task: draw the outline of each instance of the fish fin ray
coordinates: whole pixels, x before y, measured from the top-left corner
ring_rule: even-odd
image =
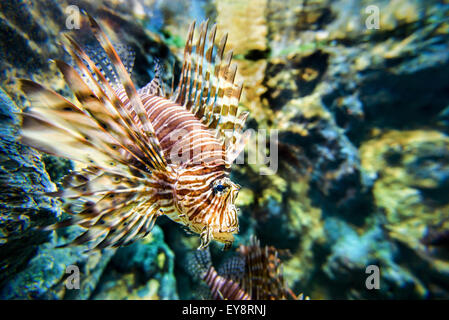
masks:
[[[200,25],[198,39],[194,41],[195,21],[190,25],[184,53],[184,59],[179,81],[172,98],[175,102],[180,104],[190,111],[209,128],[215,130],[217,138],[222,141],[226,150],[235,150],[237,142],[241,142],[241,131],[247,116],[246,112],[239,112],[239,103],[243,86],[243,82],[236,82],[237,64],[231,64],[233,54],[231,50],[225,55],[224,53],[228,35],[223,36],[217,47],[215,43],[216,25],[212,27],[208,38],[208,20]]]
[[[73,241],[70,245],[78,245],[90,242],[94,243],[92,250],[102,249],[108,247],[117,247],[130,244],[150,233],[158,216],[160,216],[160,207],[157,201],[151,198],[152,190],[144,184],[148,184],[148,180],[120,178],[126,181],[116,181],[117,176],[104,172],[74,171],[62,180],[68,186],[55,196],[77,199],[85,199],[90,196],[90,201],[86,201],[79,212],[69,212],[74,215],[70,219],[42,228],[46,230],[52,230],[73,225],[77,225],[89,229]],[[96,190],[96,197],[91,197]]]
[[[161,77],[162,75],[162,66],[159,61],[156,61],[155,71],[155,75],[153,79],[145,86],[138,90],[139,94],[146,94],[159,96],[164,98],[165,94]]]
[[[160,144],[156,136],[152,125],[138,93],[124,65],[123,64],[109,39],[94,18],[87,14],[90,23],[91,29],[100,44],[103,48],[110,60],[112,66],[115,71],[122,86],[129,100],[129,105],[135,113],[136,117],[134,117],[139,125],[138,125],[141,137],[146,143],[148,157],[153,159],[156,169],[164,170],[167,164],[161,150]]]

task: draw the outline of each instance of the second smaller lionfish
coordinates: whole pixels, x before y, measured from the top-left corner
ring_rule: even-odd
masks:
[[[260,241],[252,237],[249,245],[241,245],[237,251],[237,255],[230,258],[224,262],[217,271],[212,264],[210,250],[197,250],[190,258],[189,264],[190,272],[204,281],[210,290],[211,298],[218,300],[285,300],[289,298],[297,300],[304,300],[303,294],[296,296],[286,284],[283,275],[282,266],[277,249],[272,246],[260,247]]]

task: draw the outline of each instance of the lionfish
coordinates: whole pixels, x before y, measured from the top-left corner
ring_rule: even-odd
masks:
[[[78,225],[87,229],[70,244],[77,245],[93,241],[98,243],[91,249],[125,246],[147,235],[160,215],[165,215],[190,231],[200,235],[200,248],[205,248],[214,239],[230,247],[239,228],[235,202],[240,186],[230,180],[231,165],[244,148],[249,136],[242,131],[248,112],[237,111],[243,83],[235,81],[237,66],[231,63],[232,51],[224,55],[227,33],[215,46],[216,24],[208,31],[208,20],[200,24],[198,39],[194,42],[195,21],[189,27],[181,73],[175,90],[173,78],[170,92],[165,96],[159,70],[151,82],[137,91],[130,77],[129,62],[124,63],[100,25],[85,12],[90,29],[104,52],[89,54],[72,36],[66,35],[66,49],[73,59],[74,67],[60,60],[54,61],[77,100],[72,102],[55,92],[29,80],[20,79],[22,90],[33,107],[23,114],[22,143],[46,153],[70,159],[85,165],[83,169],[72,172],[63,179],[63,187],[49,195],[57,197],[82,200],[81,210],[74,210],[70,204],[64,209],[72,215],[71,219],[43,228],[49,230],[71,225]]]
[[[284,300],[290,298],[297,300],[310,299],[302,294],[296,296],[286,284],[283,276],[282,265],[276,248],[272,246],[261,247],[260,242],[257,238],[251,237],[249,245],[241,245],[237,251],[238,254],[226,260],[217,271],[212,264],[210,250],[197,251],[189,256],[189,272],[204,281],[210,290],[211,298],[218,300]]]

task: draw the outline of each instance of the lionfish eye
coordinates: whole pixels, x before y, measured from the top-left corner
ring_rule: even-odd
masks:
[[[225,190],[226,188],[227,187],[221,184],[219,184],[214,187],[214,191],[219,192],[221,192]]]

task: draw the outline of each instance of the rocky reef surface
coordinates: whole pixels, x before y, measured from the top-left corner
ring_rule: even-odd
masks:
[[[63,82],[48,58],[68,58],[58,44],[58,34],[66,28],[67,6],[76,5],[87,10],[136,51],[136,62],[133,77],[140,87],[152,78],[155,58],[165,63],[166,78],[170,79],[173,63],[181,57],[188,24],[194,19],[200,21],[207,17],[218,24],[219,33],[229,32],[228,49],[233,49],[241,78],[246,80],[241,105],[250,112],[247,128],[277,134],[277,142],[272,145],[272,162],[235,165],[233,179],[243,186],[237,201],[240,208],[240,233],[235,244],[245,243],[254,233],[263,243],[291,252],[284,260],[285,279],[295,292],[304,292],[313,299],[350,299],[449,298],[449,254],[447,244],[449,226],[449,1],[427,0],[334,0],[162,1],[143,0],[53,1],[1,1],[0,6],[0,84],[3,89],[0,94],[0,172],[2,187],[0,193],[0,297],[4,299],[22,298],[97,299],[170,299],[202,298],[201,292],[186,270],[188,252],[198,246],[198,237],[189,237],[176,225],[161,216],[151,237],[128,247],[86,255],[83,248],[54,249],[80,232],[76,228],[49,233],[37,232],[35,227],[61,218],[60,204],[49,198],[33,195],[31,186],[47,191],[53,190],[60,177],[71,168],[69,162],[41,155],[16,141],[20,120],[15,113],[26,104],[17,89],[14,78],[30,78],[64,92]],[[81,270],[81,290],[67,290],[65,283],[67,265],[78,265]],[[379,289],[366,289],[368,265],[378,266],[380,271]],[[213,243],[211,251],[216,262],[227,256]],[[252,142],[246,155],[256,146]]]
[[[152,35],[133,19],[129,9],[123,4],[82,1],[1,1],[0,6],[0,55],[1,59],[0,124],[1,135],[0,146],[1,207],[0,214],[0,299],[87,299],[92,298],[177,299],[176,282],[173,272],[174,256],[164,240],[162,232],[158,228],[147,241],[119,250],[111,249],[86,253],[86,247],[54,248],[74,239],[82,231],[77,226],[54,232],[43,232],[35,229],[63,218],[60,201],[35,193],[55,191],[57,182],[74,166],[69,161],[51,156],[43,155],[21,144],[17,139],[21,120],[17,113],[27,105],[17,88],[17,78],[29,78],[46,85],[65,95],[69,93],[55,67],[48,59],[69,59],[59,44],[59,33],[69,31],[66,23],[73,6],[83,8],[97,17],[105,26],[118,30],[117,39],[137,52],[133,77],[139,86],[146,84],[154,74],[154,58],[160,59],[166,69],[171,70],[175,57],[157,35]],[[76,266],[79,271],[79,289],[67,287],[67,280],[71,273],[69,266]],[[117,271],[120,275],[114,285],[110,284]],[[166,80],[171,79],[168,70]]]

